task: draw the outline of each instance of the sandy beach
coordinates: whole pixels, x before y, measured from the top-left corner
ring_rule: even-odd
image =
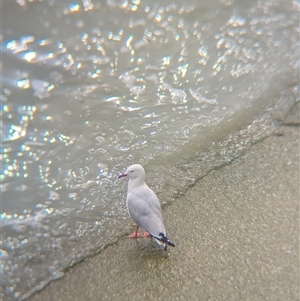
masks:
[[[2,0],[1,4],[2,46],[0,50],[2,61],[0,184],[1,197],[0,228],[1,232],[0,263],[1,274],[0,301],[17,301],[110,300],[114,301],[175,300],[257,300],[300,301],[299,212],[300,97],[299,28],[300,0],[252,0],[172,1],[150,0],[138,1]],[[128,178],[118,178],[130,165],[139,163],[146,170],[146,182],[157,195],[162,207],[168,239],[177,245],[165,252],[150,238],[128,239],[135,226],[127,211],[126,202]]]
[[[109,246],[96,256],[89,258],[70,269],[62,279],[50,283],[47,287],[30,298],[31,301],[91,300],[222,300],[299,300],[299,120],[298,113],[292,112],[276,129],[275,134],[252,146],[239,157],[229,164],[211,172],[192,187],[179,199],[163,209],[170,239],[176,243],[176,247],[166,252],[158,248],[150,238],[130,239],[124,236],[116,243]]]

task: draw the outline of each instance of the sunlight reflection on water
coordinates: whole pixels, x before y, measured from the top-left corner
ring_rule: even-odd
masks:
[[[3,7],[8,11],[3,17],[2,51],[3,59],[3,87],[1,93],[1,159],[3,163],[1,173],[1,190],[3,194],[3,210],[2,215],[4,239],[2,251],[3,257],[13,261],[15,265],[6,265],[9,287],[5,292],[10,300],[28,295],[38,286],[37,269],[27,263],[32,259],[40,263],[41,279],[47,281],[64,268],[88,255],[96,248],[121,234],[128,216],[124,204],[124,186],[116,182],[116,175],[133,161],[160,167],[165,171],[163,179],[151,178],[157,189],[161,189],[170,169],[170,162],[177,163],[187,157],[192,144],[196,143],[200,148],[202,139],[206,139],[236,119],[236,129],[242,122],[239,116],[244,112],[250,121],[256,113],[262,111],[292,86],[295,96],[300,89],[294,81],[299,66],[295,50],[298,42],[297,27],[297,12],[283,1],[255,2],[212,1],[208,2],[192,1],[179,1],[165,5],[157,1],[108,1],[96,2],[85,0],[80,2],[62,1],[33,1],[19,0],[15,2],[4,2]],[[70,242],[83,248],[80,254],[67,247]],[[25,265],[33,280],[29,284],[23,271]],[[217,159],[208,152],[205,161],[213,163]],[[43,262],[43,253],[48,253],[50,263]],[[14,283],[17,274],[20,281]],[[297,10],[298,2],[293,3]],[[33,244],[37,249],[32,252]]]

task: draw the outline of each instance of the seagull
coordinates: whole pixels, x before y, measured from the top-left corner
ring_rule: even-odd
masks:
[[[119,175],[118,178],[129,177],[128,185],[126,203],[129,214],[136,224],[136,231],[128,237],[135,238],[139,237],[138,230],[140,226],[145,229],[144,237],[150,236],[154,238],[157,244],[163,247],[166,252],[167,250],[167,245],[174,247],[176,245],[167,238],[160,203],[155,193],[149,188],[145,182],[145,169],[139,164],[135,164],[129,167],[128,167],[125,173]]]

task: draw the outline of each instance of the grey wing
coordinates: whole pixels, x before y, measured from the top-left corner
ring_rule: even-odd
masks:
[[[162,222],[163,223],[164,223],[164,219],[162,214],[161,207],[160,203],[155,193],[147,186],[147,198],[146,200],[153,212],[159,217]]]
[[[161,233],[165,233],[165,229],[162,221],[160,217],[152,210],[147,201],[131,196],[128,196],[127,205],[128,203],[128,210],[130,215],[136,224],[143,228],[147,231],[152,235],[157,236]]]

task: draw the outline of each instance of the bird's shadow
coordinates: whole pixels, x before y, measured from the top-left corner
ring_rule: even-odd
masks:
[[[156,244],[153,239],[149,237],[150,238],[141,238],[135,239],[127,238],[130,244],[130,250],[127,255],[133,258],[146,259],[164,259],[168,258],[169,254],[169,252],[164,250],[164,249]]]

